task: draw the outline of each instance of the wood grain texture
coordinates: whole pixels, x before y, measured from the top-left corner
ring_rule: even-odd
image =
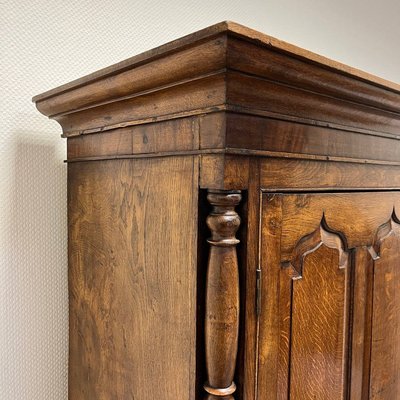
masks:
[[[400,228],[393,210],[399,207],[400,192],[357,193],[263,194],[262,210],[261,267],[263,271],[262,288],[262,309],[260,319],[258,385],[257,392],[260,399],[298,400],[319,398],[330,399],[387,400],[397,398],[399,391],[399,303],[397,293],[399,289],[398,262]]]
[[[227,190],[248,189],[251,178],[251,174],[258,174],[258,163],[256,169],[250,162],[250,157],[244,156],[236,157],[232,155],[222,154],[205,154],[200,156],[200,186],[203,188],[222,189]]]
[[[400,188],[400,168],[396,166],[388,166],[368,165],[323,161],[276,158],[277,159],[262,159],[260,168],[261,172],[260,179],[262,188],[275,191],[288,190],[295,191],[300,190],[304,191],[327,190],[378,189],[384,190]]]
[[[398,138],[384,137],[379,137],[368,134],[361,134],[357,132],[334,129],[324,126],[319,126],[302,123],[229,112],[226,118],[227,130],[226,147],[231,148],[242,148],[260,150],[265,150],[273,152],[284,152],[293,154],[316,155],[331,157],[349,158],[359,160],[382,160],[398,162],[400,158],[400,142]]]
[[[295,249],[291,264],[294,268],[291,301],[290,361],[290,397],[294,399],[313,399],[317,398],[332,399],[344,399],[347,391],[346,373],[349,291],[348,255],[339,236],[326,230],[326,221],[322,220],[321,225],[315,232],[301,239]],[[281,296],[286,295],[281,291]]]
[[[89,157],[116,156],[140,154],[192,150],[198,148],[199,128],[197,119],[192,117],[185,118],[116,129],[95,135],[93,134],[83,135],[69,138],[67,142],[67,156],[69,161]]]
[[[240,283],[241,295],[241,308],[239,338],[239,358],[237,366],[236,381],[238,388],[238,399],[253,399],[256,395],[255,391],[257,375],[257,367],[258,361],[257,357],[258,335],[258,317],[256,308],[257,304],[257,277],[256,273],[259,263],[259,251],[260,199],[258,165],[258,159],[252,159],[248,168],[254,172],[251,176],[247,193],[242,200],[243,207],[239,209],[242,221],[240,233],[241,243],[238,247],[240,257],[239,258]]]
[[[399,261],[400,245],[400,225],[391,219],[386,225],[384,235],[378,235],[379,257],[374,262],[373,301],[372,333],[370,395],[370,400],[388,400],[400,398],[400,265]]]
[[[188,157],[179,159],[135,160],[69,164],[69,262],[70,330],[69,394],[71,400],[171,399],[194,398],[196,310],[195,303],[196,292],[197,200],[195,159]]]
[[[174,86],[169,89],[164,88],[152,93],[146,93],[139,96],[133,96],[85,110],[79,110],[73,113],[56,115],[54,119],[63,127],[64,136],[75,136],[79,134],[93,133],[137,124],[144,121],[153,122],[161,118],[166,119],[173,119],[179,116],[183,116],[185,112],[189,114],[196,114],[206,111],[208,107],[217,107],[223,104],[225,97],[224,93],[225,89],[224,76],[220,72],[210,76],[208,75],[196,80]]]
[[[238,346],[239,324],[239,312],[240,308],[239,299],[240,290],[239,285],[239,271],[236,248],[239,241],[235,236],[240,224],[240,218],[235,209],[241,199],[240,192],[213,191],[209,190],[207,198],[213,208],[207,219],[207,224],[211,232],[211,237],[208,241],[210,248],[206,284],[205,340],[206,362],[208,381],[203,385],[207,395],[207,400],[216,400],[220,398],[228,400],[234,400],[233,394],[236,390],[236,386],[233,381],[236,364]]]
[[[347,269],[341,270],[339,266],[339,254],[337,250],[322,245],[315,251],[305,256],[302,279],[293,282],[292,309],[290,376],[290,398],[302,400],[314,399],[339,400],[345,399],[346,389],[346,376],[348,313],[348,282]]]
[[[130,68],[126,65],[118,71],[108,73],[103,79],[95,78],[83,85],[78,85],[72,90],[63,90],[56,97],[54,91],[51,97],[38,102],[38,106],[41,112],[53,115],[64,113],[68,111],[82,109],[101,103],[108,102],[137,93],[141,93],[168,86],[177,82],[182,82],[223,68],[226,43],[226,38],[223,34],[206,42],[194,43],[191,47],[182,48],[181,51],[167,54],[162,58],[149,59],[147,63],[142,61],[134,68]]]
[[[129,156],[168,154],[184,155],[189,151],[199,150],[200,153],[212,150],[221,150],[225,149],[226,118],[223,112],[214,113],[188,117],[184,117],[168,120],[123,127],[96,134],[88,134],[68,137],[68,151],[67,156],[69,162],[85,159],[111,159],[120,157]]]
[[[283,376],[282,363],[288,365],[289,352],[286,353],[286,359],[282,361],[280,354],[280,347],[283,338],[288,345],[289,336],[282,332],[281,326],[283,313],[279,311],[283,300],[280,296],[280,243],[282,211],[281,196],[265,194],[262,199],[261,230],[260,266],[262,273],[261,288],[262,292],[261,303],[261,311],[259,319],[258,367],[257,384],[257,399],[267,400],[284,399],[288,392],[288,383],[286,379],[282,385]],[[285,376],[288,377],[288,368]],[[290,318],[285,319],[290,323]],[[291,281],[285,278],[285,282]]]
[[[162,120],[224,111],[236,111],[250,115],[262,115],[283,121],[290,121],[311,126],[319,125],[326,135],[328,128],[366,133],[378,136],[400,136],[400,86],[377,78],[323,58],[270,37],[233,23],[221,23],[109,68],[33,98],[39,110],[61,124],[65,137],[93,133]],[[352,148],[357,157],[357,137],[353,134],[348,138],[342,135],[341,140],[355,142]],[[317,129],[311,129],[303,135],[315,135]],[[218,140],[211,146],[218,146],[222,143]]]
[[[319,225],[317,230],[308,236],[297,236],[297,246],[292,249],[292,264],[296,268],[288,268],[288,263],[282,264],[281,253],[282,231],[288,229],[296,236],[296,230],[289,224],[282,225],[286,211],[283,201],[283,195],[269,194],[263,196],[261,260],[261,268],[263,272],[262,287],[262,309],[260,318],[258,392],[258,398],[267,399],[287,399],[289,392],[293,399],[323,398],[332,399],[343,399],[347,388],[346,373],[348,329],[349,291],[348,255],[339,236],[332,234]],[[294,219],[298,216],[290,214]],[[292,283],[292,279],[299,280]]]
[[[372,318],[373,292],[373,260],[367,247],[360,247],[354,250],[353,257],[353,278],[352,321],[351,352],[350,366],[351,370],[349,378],[351,383],[350,392],[350,399],[369,400],[369,394],[370,365],[371,345],[371,336],[372,332],[371,328]]]
[[[343,126],[351,126],[372,131],[398,134],[400,129],[400,114],[355,103],[345,102],[341,99],[322,95],[317,92],[305,91],[299,88],[284,85],[277,82],[264,79],[247,74],[232,71],[228,71],[226,75],[227,83],[227,103],[233,106],[237,106],[253,110],[263,110],[275,113],[277,117],[285,115],[303,118],[309,122],[316,121],[325,122],[328,126],[331,124],[339,128]],[[251,90],[256,86],[257,90]]]
[[[227,51],[227,63],[230,69],[257,76],[273,81],[279,82],[288,86],[297,87],[332,97],[339,97],[349,101],[367,104],[372,106],[383,107],[393,111],[400,111],[396,94],[384,88],[371,87],[364,81],[357,80],[350,76],[341,74],[327,68],[320,68],[320,65],[312,63],[299,57],[288,57],[286,52],[278,51],[230,36],[228,40]]]
[[[113,75],[117,75],[131,69],[161,58],[166,58],[171,54],[175,53],[195,44],[212,39],[220,34],[225,33],[232,37],[243,39],[247,42],[279,53],[290,54],[296,59],[300,59],[310,64],[319,66],[343,76],[351,76],[360,81],[366,82],[378,87],[384,87],[396,92],[400,92],[400,85],[369,74],[298,47],[236,23],[229,21],[224,21],[158,47],[111,66],[74,81],[66,84],[34,97],[32,101],[39,102],[43,102],[48,99],[83,86],[88,86],[97,81],[103,81]],[[264,62],[261,57],[260,63]]]
[[[349,248],[371,245],[374,243],[376,232],[379,226],[389,220],[394,208],[400,209],[400,192],[376,192],[366,193],[360,192],[358,193],[342,193],[288,194],[282,195],[282,206],[285,211],[282,220],[282,225],[288,228],[282,230],[281,245],[281,255],[282,261],[291,261],[293,250],[300,239],[317,229],[323,216],[330,229],[343,235]],[[357,217],[357,223],[348,223],[353,220],[358,211],[362,217]]]
[[[234,23],[225,21],[33,98],[39,111],[59,122],[68,141],[70,340],[69,388],[71,400],[235,399],[240,400],[396,400],[400,395],[399,318],[399,258],[400,160],[400,86],[324,58]],[[207,214],[211,232],[209,260],[205,222]],[[243,222],[236,250],[239,213]]]

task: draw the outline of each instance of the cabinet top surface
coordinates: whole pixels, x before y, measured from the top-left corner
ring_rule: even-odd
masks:
[[[69,158],[127,156],[138,154],[144,157],[161,153],[214,153],[282,157],[310,157],[332,161],[340,159],[361,162],[400,163],[400,85],[385,80],[328,59],[232,22],[222,22],[141,54],[35,97],[36,106],[41,113],[57,121],[62,126],[64,138],[81,137],[82,141],[71,141]]]
[[[306,60],[344,75],[350,75],[355,78],[396,92],[400,92],[400,84],[389,81],[360,70],[332,60],[262,33],[230,21],[224,21],[193,33],[137,55],[88,75],[55,88],[33,97],[33,102],[39,102],[66,92],[92,83],[107,77],[122,73],[127,70],[133,69],[157,59],[165,57],[172,53],[177,52],[196,43],[208,40],[218,35],[225,34],[243,39],[260,47],[264,47],[288,54],[290,56]]]

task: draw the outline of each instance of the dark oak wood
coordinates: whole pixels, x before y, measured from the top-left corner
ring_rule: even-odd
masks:
[[[226,118],[229,135],[226,140],[226,146],[233,149],[241,148],[287,153],[292,155],[297,154],[336,157],[359,160],[389,160],[395,163],[399,161],[400,153],[398,138],[389,137],[385,138],[338,129],[333,129],[323,126],[316,126],[303,123],[284,121],[262,117],[250,116],[245,114],[229,113]],[[245,136],[241,132],[246,132]]]
[[[72,136],[179,117],[221,111],[238,111],[253,115],[261,115],[281,120],[293,120],[312,125],[318,125],[378,135],[397,135],[400,127],[400,108],[398,102],[400,86],[319,56],[233,23],[225,22],[156,49],[74,82],[35,97],[34,101],[41,112],[55,119],[62,125],[65,136]]]
[[[344,399],[346,394],[346,358],[348,322],[349,288],[348,260],[349,256],[344,247],[340,236],[329,232],[324,218],[316,231],[302,238],[294,250],[291,262],[287,268],[288,278],[293,280],[289,294],[282,287],[280,291],[280,301],[286,297],[291,309],[289,316],[291,320],[290,334],[289,387],[291,398],[305,398]]]
[[[263,199],[261,266],[265,271],[263,282],[266,298],[261,317],[260,339],[259,396],[266,399],[279,398],[304,399],[314,398],[335,399],[392,399],[398,396],[400,388],[398,373],[399,352],[397,335],[400,328],[397,296],[399,263],[391,257],[398,257],[398,225],[393,209],[399,209],[400,192],[376,192],[372,193],[308,194],[264,194]]]
[[[372,331],[371,327],[372,315],[372,308],[373,262],[374,262],[367,247],[358,247],[353,253],[353,300],[352,325],[351,348],[350,377],[352,384],[350,390],[350,399],[369,399],[369,385],[370,377],[369,373],[370,365],[371,346],[372,344],[371,339]]]
[[[69,291],[70,307],[69,398],[76,400],[100,399],[105,400],[171,398],[193,398],[195,394],[194,378],[195,374],[195,343],[196,321],[195,313],[197,232],[196,227],[197,194],[194,169],[196,161],[191,157],[177,159],[129,160],[69,164],[68,172],[69,184]],[[168,182],[168,187],[162,188],[161,181]]]
[[[371,252],[374,259],[373,298],[371,352],[370,393],[370,399],[394,399],[400,397],[400,280],[399,256],[400,246],[400,226],[395,215],[393,219],[389,220],[378,232],[375,242],[375,247],[379,252]]]
[[[70,307],[69,400],[175,400],[179,399],[198,400],[398,400],[400,391],[400,86],[328,59],[231,22],[222,22],[35,97],[36,106],[43,114],[59,122],[67,142],[69,229],[69,299]]]
[[[340,258],[336,249],[330,248],[328,244],[321,241],[322,245],[314,252],[306,256],[304,262],[304,272],[301,280],[294,281],[292,291],[292,319],[290,365],[290,397],[302,399],[317,397],[331,400],[345,398],[346,390],[346,344],[348,325],[347,319],[348,295],[348,279],[346,272],[339,269]]]
[[[210,246],[206,286],[205,342],[206,364],[208,380],[204,385],[208,400],[215,400],[221,397],[234,400],[233,394],[237,388],[233,380],[237,355],[239,327],[239,271],[237,259],[236,246],[239,242],[235,235],[240,223],[240,218],[235,210],[241,199],[240,192],[209,191],[207,198],[213,208],[207,219],[207,224],[212,234],[208,242]]]

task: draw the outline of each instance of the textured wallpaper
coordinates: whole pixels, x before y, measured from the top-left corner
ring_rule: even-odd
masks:
[[[0,400],[67,400],[67,357],[68,347],[66,191],[65,142],[60,137],[60,127],[37,112],[30,99],[34,95],[183,35],[223,20],[230,19],[393,80],[400,81],[400,55],[395,50],[400,40],[397,19],[400,14],[399,1],[369,2],[362,1],[263,0],[141,1],[123,0],[107,1],[71,0],[67,1],[47,0],[12,1],[0,0],[0,68],[1,74],[0,117]]]

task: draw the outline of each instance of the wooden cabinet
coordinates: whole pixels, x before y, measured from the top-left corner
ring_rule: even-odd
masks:
[[[264,194],[262,200],[262,228],[261,263],[264,304],[261,315],[260,338],[259,397],[267,399],[306,399],[311,398],[332,399],[396,399],[400,394],[399,370],[400,364],[399,338],[400,318],[400,304],[397,293],[400,288],[398,251],[400,227],[394,209],[400,206],[400,192],[348,192],[342,193]]]
[[[69,274],[70,329],[69,394],[70,400],[219,400],[400,400],[400,86],[332,61],[231,22],[225,21],[35,97],[37,109],[60,123],[68,145]]]

